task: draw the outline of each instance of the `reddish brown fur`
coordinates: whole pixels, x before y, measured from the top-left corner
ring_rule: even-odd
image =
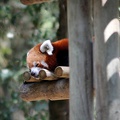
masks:
[[[52,43],[52,44],[54,48],[53,55],[49,55],[46,53],[42,53],[40,50],[40,48],[41,44],[39,44],[35,46],[30,50],[26,60],[27,60],[27,63],[29,67],[30,68],[34,66],[33,63],[34,62],[38,63],[37,67],[44,68],[46,68],[39,62],[42,61],[43,61],[47,63],[49,67],[45,69],[52,70],[54,70],[57,65],[57,58],[56,58],[58,51],[64,50],[68,50],[68,39],[63,39],[58,41]]]

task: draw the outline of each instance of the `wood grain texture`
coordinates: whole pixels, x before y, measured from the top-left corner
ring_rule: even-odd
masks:
[[[62,66],[58,66],[58,68],[57,66],[54,72],[55,75],[60,78],[69,78],[69,67]]]
[[[90,26],[90,1],[88,0],[68,0],[68,27],[69,43],[70,69],[70,113],[70,120],[92,120],[93,109],[92,106],[93,105],[92,100],[92,45],[90,41],[91,37]]]
[[[118,17],[118,0],[113,0],[115,1],[110,0],[106,0],[100,1],[102,0],[96,0],[98,1],[94,1],[94,30],[95,34],[94,51],[94,75],[96,94],[96,114],[97,120],[119,120],[120,118],[120,107],[116,107],[120,105],[120,83],[119,72],[118,67],[120,62],[118,58],[120,54],[119,55],[120,48],[119,50],[120,35],[120,31],[119,26],[120,28]]]
[[[41,80],[57,80],[58,78],[53,74],[55,73],[48,71],[50,70],[44,69],[42,69],[39,74],[40,81]]]
[[[67,79],[59,79],[61,80],[53,81],[42,81],[38,83],[23,83],[20,88],[20,94],[21,98],[25,101],[30,101],[45,100],[62,100],[69,99],[69,80]]]

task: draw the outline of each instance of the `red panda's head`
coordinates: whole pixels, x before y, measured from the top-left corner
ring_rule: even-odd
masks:
[[[52,71],[57,65],[57,63],[56,56],[57,52],[54,47],[54,43],[53,45],[50,40],[47,40],[41,44],[38,44],[31,49],[27,54],[27,58],[26,59],[28,68],[29,68],[31,72],[31,76],[32,75],[36,77],[38,76],[40,70],[44,68]]]
[[[67,55],[68,57],[68,39],[64,39],[51,43],[51,41],[49,40],[44,41],[42,44],[38,44],[31,49],[27,54],[27,58],[26,58],[28,69],[29,67],[32,76],[37,77],[39,74],[40,70],[44,68],[49,70],[52,71],[58,66],[56,65],[66,65],[65,61],[66,57]]]

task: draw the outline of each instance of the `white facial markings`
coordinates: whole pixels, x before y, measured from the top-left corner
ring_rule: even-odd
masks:
[[[39,66],[37,65],[41,63],[37,61],[38,62],[34,61],[33,64],[34,68],[35,67]]]
[[[54,53],[52,53],[54,49],[52,45],[50,40],[47,40],[43,42],[40,47],[40,50],[42,53],[47,52],[48,55],[52,55]]]
[[[33,67],[31,67],[30,71],[32,76],[37,77],[39,76],[40,69],[41,70],[45,68],[43,67],[48,68],[49,67],[47,63],[43,60],[41,61],[37,62],[39,61],[36,62],[35,60],[33,63]],[[44,68],[41,68],[36,66],[37,64],[38,63],[44,66],[42,67]],[[29,66],[28,67],[29,69]]]
[[[35,65],[39,64],[44,65],[42,66],[48,68],[49,67],[47,63],[43,60],[41,61],[37,61],[37,62],[35,61],[33,62],[33,66],[36,67],[38,67]]]
[[[44,67],[48,68],[49,67],[47,63],[45,61],[41,61],[41,63]]]
[[[37,63],[36,62],[35,60],[33,63],[34,68],[35,67]]]
[[[32,76],[37,77],[39,76],[39,71],[40,73],[41,68],[37,67],[32,67],[30,70]]]

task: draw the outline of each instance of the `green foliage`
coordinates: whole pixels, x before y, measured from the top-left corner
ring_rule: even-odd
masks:
[[[22,84],[23,80],[22,73],[27,69],[26,64],[26,54],[29,49],[36,44],[42,41],[43,40],[48,39],[55,40],[56,36],[56,32],[59,26],[58,21],[59,12],[58,9],[58,3],[56,2],[39,4],[37,5],[26,6],[21,4],[18,0],[13,0],[8,2],[8,4],[1,4],[0,7],[0,119],[3,120],[15,120],[15,116],[20,114],[20,118],[24,117],[24,120],[48,120],[48,108],[47,101],[25,102],[20,98],[19,93],[19,86]]]
[[[47,39],[51,39],[51,40],[55,39],[56,35],[56,31],[57,31],[59,25],[58,24],[58,17],[59,13],[57,9],[58,9],[58,7],[55,1],[54,3],[50,4],[49,3],[47,4],[44,3],[39,5],[27,6],[25,10],[25,11],[28,15],[33,16],[29,19],[31,20],[33,24],[33,28],[34,32],[33,32],[32,36],[34,40],[34,41],[38,42],[38,40]]]

